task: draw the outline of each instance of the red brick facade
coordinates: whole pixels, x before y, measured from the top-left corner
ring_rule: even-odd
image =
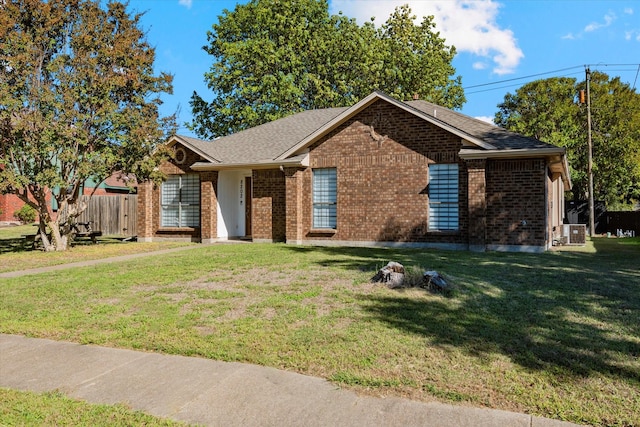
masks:
[[[542,158],[464,160],[459,155],[463,143],[462,138],[382,100],[378,100],[336,127],[309,147],[308,166],[258,168],[252,169],[251,234],[254,241],[282,241],[299,244],[341,244],[345,245],[404,244],[449,248],[510,250],[516,247],[543,249],[549,246],[550,225],[548,219],[551,209],[548,194],[553,183],[549,178],[548,161]],[[159,226],[160,190],[150,184],[139,185],[139,238],[146,240],[163,237],[182,238],[211,242],[217,239],[218,171],[196,172],[188,167],[202,158],[187,149],[188,157],[182,165],[167,163],[161,167],[166,174],[199,173],[201,185],[201,228],[164,229]],[[458,219],[459,227],[457,231],[443,232],[429,230],[429,165],[458,164]],[[312,181],[314,168],[335,168],[337,177],[337,224],[335,229],[312,229]]]
[[[254,240],[286,241],[286,237],[287,199],[286,201],[285,173],[277,169],[271,169],[269,170],[254,170],[252,176],[253,188],[252,211],[252,236]]]
[[[201,184],[201,212],[200,227],[177,228],[173,227],[161,227],[160,222],[161,198],[160,188],[152,182],[144,182],[138,183],[138,209],[137,228],[139,241],[151,241],[155,238],[188,240],[197,241],[212,241],[216,239],[212,236],[216,228],[215,223],[216,219],[215,208],[216,204],[215,191],[217,176],[216,172],[199,173]],[[186,174],[198,173],[189,167],[194,163],[201,160],[200,156],[182,147],[173,147],[185,150],[186,155],[181,164],[169,161],[162,164],[160,170],[167,175]]]

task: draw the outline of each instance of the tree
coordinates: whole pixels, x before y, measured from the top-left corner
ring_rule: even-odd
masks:
[[[382,58],[382,74],[379,79],[373,79],[374,87],[367,87],[364,91],[369,92],[373,89],[380,89],[399,99],[411,99],[414,94],[433,103],[450,108],[460,108],[465,100],[460,75],[454,79],[450,77],[455,74],[455,69],[451,64],[456,52],[455,47],[446,47],[445,42],[435,30],[434,16],[424,17],[420,25],[413,24],[416,18],[407,4],[397,8],[376,34],[381,43],[377,50]]]
[[[195,118],[190,126],[200,137],[213,138],[229,134],[303,110],[350,105],[377,89],[403,99],[410,99],[414,94],[448,107],[460,108],[464,100],[460,77],[452,78],[456,70],[450,65],[456,50],[436,34],[432,17],[425,18],[420,26],[416,26],[408,6],[400,7],[379,30],[371,22],[359,27],[355,21],[342,15],[329,15],[327,0],[253,0],[246,4],[239,5],[232,11],[226,10],[208,33],[208,45],[203,48],[214,57],[214,64],[204,77],[214,98],[210,103],[194,92],[190,104]]]
[[[153,151],[172,129],[172,118],[158,118],[159,93],[171,91],[171,76],[164,73],[153,76],[154,49],[149,46],[139,25],[141,15],[129,16],[123,3],[109,2],[104,10],[98,0],[4,0],[0,5],[0,192],[15,194],[38,212],[39,230],[46,250],[65,250],[68,246],[75,220],[87,206],[80,199],[83,184],[89,177],[99,183],[115,172],[132,173],[142,179],[155,176]],[[60,215],[52,216],[46,199],[50,194],[57,201]],[[47,227],[51,233],[51,241],[47,235]]]
[[[591,97],[594,191],[595,200],[604,200],[608,205],[629,204],[634,200],[640,199],[640,95],[617,77],[612,79],[604,73],[593,72],[591,82]],[[567,155],[571,170],[574,199],[584,199],[588,198],[586,105],[579,105],[577,96],[580,90],[585,89],[585,81],[579,82],[573,78],[551,78],[528,83],[518,89],[515,94],[507,93],[495,116],[494,122],[502,127],[567,149]]]

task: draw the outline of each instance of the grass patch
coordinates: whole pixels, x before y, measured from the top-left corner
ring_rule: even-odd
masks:
[[[13,426],[52,426],[56,425],[97,426],[131,426],[135,425],[154,426],[185,426],[186,424],[163,419],[151,416],[138,411],[134,411],[123,405],[96,405],[68,398],[58,392],[38,393],[14,391],[0,388],[0,419],[2,425]]]
[[[260,364],[320,376],[364,393],[473,404],[593,425],[640,425],[640,239],[593,239],[593,252],[551,252],[542,254],[482,253],[371,248],[317,248],[272,244],[215,245],[127,262],[117,266],[102,265],[5,280],[0,289],[0,332],[135,349]],[[380,266],[390,261],[440,272],[455,285],[455,292],[447,296],[417,288],[392,289],[368,282]]]
[[[149,252],[183,246],[192,245],[191,243],[165,241],[167,242],[140,243],[136,242],[124,242],[120,239],[109,236],[99,237],[98,244],[93,244],[89,241],[79,242],[64,252],[44,252],[40,250],[33,250],[30,243],[26,242],[22,235],[36,234],[37,228],[32,225],[23,225],[21,226],[0,227],[0,256],[2,260],[0,264],[0,273],[35,268],[57,265],[75,262],[119,256],[130,254]]]

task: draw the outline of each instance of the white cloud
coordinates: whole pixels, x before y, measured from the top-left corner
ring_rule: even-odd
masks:
[[[561,37],[562,39],[569,40],[575,40],[577,38],[573,33],[569,33]]]
[[[483,70],[487,68],[487,64],[483,62],[477,61],[472,64],[473,69],[479,70]]]
[[[625,32],[625,40],[630,41],[635,39],[636,41],[640,41],[640,30],[631,30]]]
[[[624,11],[624,13],[629,15],[633,15],[634,12],[632,8],[625,8]]]
[[[476,116],[475,118],[484,122],[489,123],[495,126],[494,120],[493,119],[495,118],[488,116]]]
[[[584,29],[585,32],[590,32],[595,31],[601,28],[604,28],[609,26],[615,21],[616,17],[616,16],[613,12],[609,12],[604,16],[603,21],[604,22],[593,22],[587,25]]]
[[[179,4],[182,6],[184,6],[188,9],[190,9],[192,5],[192,0],[179,0]]]
[[[500,28],[496,21],[501,4],[493,0],[434,0],[430,1],[408,0],[369,0],[365,1],[351,0],[331,0],[331,7],[332,13],[344,12],[347,16],[355,18],[361,23],[367,22],[372,16],[376,17],[375,25],[380,26],[384,23],[396,7],[408,3],[420,22],[423,16],[434,15],[437,29],[446,40],[447,45],[454,45],[458,52],[467,52],[485,59],[489,59],[494,63],[493,72],[500,75],[513,73],[524,55],[512,31],[508,29]]]

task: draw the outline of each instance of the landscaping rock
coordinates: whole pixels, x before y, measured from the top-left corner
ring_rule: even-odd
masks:
[[[392,289],[396,288],[403,287],[404,279],[404,268],[402,264],[396,262],[390,261],[386,266],[381,269],[376,273],[370,281],[375,282],[385,283],[388,287]]]
[[[425,288],[443,291],[448,289],[449,285],[443,277],[436,271],[426,271],[423,276],[424,276]]]

